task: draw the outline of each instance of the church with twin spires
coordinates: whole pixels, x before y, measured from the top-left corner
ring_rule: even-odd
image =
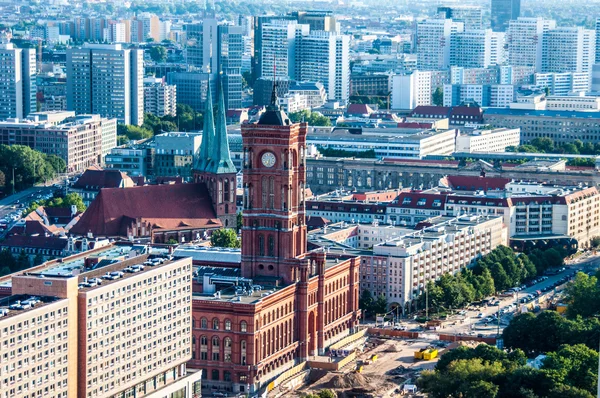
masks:
[[[241,393],[253,394],[263,391],[272,380],[287,370],[308,360],[312,356],[324,354],[327,347],[354,332],[359,324],[359,272],[360,258],[352,255],[329,255],[322,251],[308,251],[305,203],[306,172],[305,168],[307,123],[293,123],[278,106],[274,91],[271,103],[256,123],[244,123],[241,128],[243,143],[243,215],[241,261],[238,267],[201,266],[197,268],[194,288],[192,322],[192,359],[187,366],[203,370],[203,389],[208,392]],[[222,91],[219,85],[218,110],[215,123],[212,116],[212,99],[208,93],[200,158],[194,170],[195,181],[206,183],[217,214],[223,225],[234,227],[236,218],[235,183],[236,172],[229,155]]]

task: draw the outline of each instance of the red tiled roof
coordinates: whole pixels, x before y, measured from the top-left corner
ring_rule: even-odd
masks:
[[[126,174],[114,169],[106,169],[88,168],[82,175],[73,186],[78,189],[96,189],[90,187],[109,188],[116,188],[120,187],[123,180],[131,180]],[[134,185],[132,180],[131,183],[126,185],[130,186]]]
[[[473,116],[477,116],[479,117],[483,115],[483,111],[482,108],[476,107],[461,106],[457,106],[452,108],[450,113],[451,117],[458,115]]]
[[[452,195],[447,197],[446,204],[472,205],[477,205],[481,206],[483,205],[490,206],[503,207],[507,207],[512,206],[512,202],[510,198],[497,198],[478,196],[470,196]]]
[[[443,210],[446,202],[447,195],[442,193],[432,193],[410,192],[402,192],[395,200],[397,203],[390,204],[391,207],[412,208],[438,210]]]
[[[452,189],[459,190],[467,190],[472,191],[481,190],[485,191],[490,190],[505,190],[506,185],[512,180],[508,178],[494,177],[468,176],[448,176],[444,178],[448,184]]]
[[[346,113],[350,115],[369,115],[374,112],[373,111],[367,104],[350,104],[347,109]]]
[[[199,228],[221,225],[213,208],[209,193],[205,184],[175,184],[171,185],[155,185],[139,187],[106,189],[102,189],[96,198],[69,232],[79,235],[84,235],[90,232],[97,236],[126,236],[128,226],[139,219],[157,229]]]
[[[431,116],[434,117],[440,117],[445,118],[449,117],[451,109],[447,107],[435,106],[417,106],[410,114],[411,117],[415,117],[418,115],[422,115],[425,117]]]
[[[399,128],[419,128],[428,129],[432,127],[432,123],[428,123],[410,122],[401,122],[397,124],[398,129]]]

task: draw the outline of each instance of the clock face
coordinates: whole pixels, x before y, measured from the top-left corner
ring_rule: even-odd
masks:
[[[272,167],[275,165],[276,159],[274,154],[270,152],[266,152],[262,155],[261,159],[262,163],[265,167]]]

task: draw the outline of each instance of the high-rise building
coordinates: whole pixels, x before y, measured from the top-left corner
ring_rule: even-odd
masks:
[[[83,48],[72,48],[67,51],[67,106],[69,110],[73,110],[78,114],[99,114],[104,117],[118,118],[119,123],[138,125],[142,125],[144,112],[143,83],[144,70],[143,63],[143,50],[123,48],[121,44],[92,44],[86,43]]]
[[[525,18],[521,17],[516,20],[511,20],[509,23],[508,33],[506,38],[509,57],[508,64],[514,66],[533,66],[538,72],[542,70],[543,49],[544,35],[551,29],[556,28],[556,22],[553,20],[546,20],[542,18]]]
[[[600,64],[600,18],[596,18],[595,31],[596,43],[595,50],[595,64]]]
[[[252,72],[255,79],[260,78],[263,69],[262,66],[263,55],[262,57],[263,43],[263,26],[271,23],[276,20],[296,21],[296,18],[290,15],[286,16],[273,16],[258,16],[253,19],[254,26],[253,30],[254,34],[254,44],[253,48],[254,52],[252,68]]]
[[[213,78],[218,74],[222,74],[227,109],[241,108],[242,84],[241,68],[242,64],[243,45],[242,28],[237,26],[218,25],[216,19],[205,18],[201,23],[188,24],[184,26],[186,31],[187,43],[185,51],[187,64],[196,68],[203,72],[212,74]]]
[[[291,15],[297,20],[299,24],[308,24],[311,31],[317,30],[321,31],[334,32],[339,32],[340,28],[332,11],[319,11],[311,10],[309,11],[300,11],[292,12]]]
[[[278,79],[295,79],[299,72],[296,68],[300,66],[296,61],[296,58],[299,54],[299,46],[301,38],[309,35],[310,29],[309,25],[299,24],[295,21],[281,20],[275,20],[270,23],[263,24],[262,28],[261,49],[260,54],[262,58],[261,63],[261,69],[257,77],[271,78],[274,76]]]
[[[144,79],[144,112],[156,115],[160,117],[167,115],[176,116],[176,107],[177,101],[176,90],[176,86],[166,84],[163,79],[159,78],[149,77]]]
[[[393,109],[413,109],[418,106],[422,106],[431,105],[432,95],[432,73],[428,71],[414,71],[409,74],[400,74],[392,76],[391,91],[391,101]]]
[[[534,74],[534,84],[537,88],[542,89],[548,88],[549,94],[553,96],[565,96],[571,93],[581,93],[589,90],[591,85],[590,78],[591,73],[585,72],[564,72],[562,73],[538,73]]]
[[[521,0],[491,0],[491,30],[503,32],[507,30],[509,25],[509,21],[514,20],[520,17],[520,6]]]
[[[300,80],[305,81],[322,82],[328,95],[328,99],[344,102],[348,102],[349,96],[349,37],[345,35],[340,35],[334,32],[318,31],[314,31],[307,36],[303,36],[300,40],[298,55],[296,60],[300,74],[299,75]]]
[[[451,19],[456,22],[460,22],[464,23],[464,30],[478,30],[483,29],[482,16],[482,8],[478,6],[440,6],[437,10],[438,16],[443,19]]]
[[[143,13],[136,16],[131,22],[131,42],[136,43],[141,43],[146,42],[147,39],[151,39],[155,41],[160,41],[160,20],[158,16],[148,13]]]
[[[591,72],[591,68],[595,61],[596,39],[594,30],[588,30],[581,27],[563,27],[548,30],[543,36],[541,73],[554,72],[560,73],[565,72]]]
[[[208,91],[215,92],[215,77],[218,75],[197,71],[191,71],[187,72],[167,72],[167,84],[172,85],[176,87],[177,103],[188,105],[196,112],[203,112]]]
[[[467,68],[486,68],[491,65],[502,64],[505,59],[505,55],[504,46],[505,40],[503,32],[494,32],[490,29],[485,30],[467,30],[453,34],[451,37],[450,60],[450,65]]]
[[[3,76],[0,80],[0,120],[11,118],[24,118],[31,112],[36,110],[36,49],[21,49],[17,48],[11,43],[4,43],[0,45],[0,76]]]
[[[455,33],[463,32],[465,25],[461,22],[455,22],[450,19],[428,19],[419,22],[417,25],[417,68],[420,70],[439,70],[448,68],[450,65],[450,58],[451,38]]]
[[[127,34],[127,25],[122,22],[110,21],[106,27],[103,32],[103,41],[110,43],[125,43],[130,41],[130,35]]]

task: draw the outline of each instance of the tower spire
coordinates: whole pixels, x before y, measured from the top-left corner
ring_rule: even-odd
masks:
[[[212,147],[212,152],[210,162],[205,171],[217,174],[236,173],[237,171],[231,159],[228,140],[226,120],[226,113],[223,89],[222,84],[222,75],[220,75],[218,79],[218,105],[215,128],[215,138]]]
[[[196,171],[205,171],[209,165],[213,150],[212,149],[215,133],[212,96],[210,86],[210,81],[207,81],[207,92],[205,104],[204,121],[201,145],[198,158],[195,167]]]

